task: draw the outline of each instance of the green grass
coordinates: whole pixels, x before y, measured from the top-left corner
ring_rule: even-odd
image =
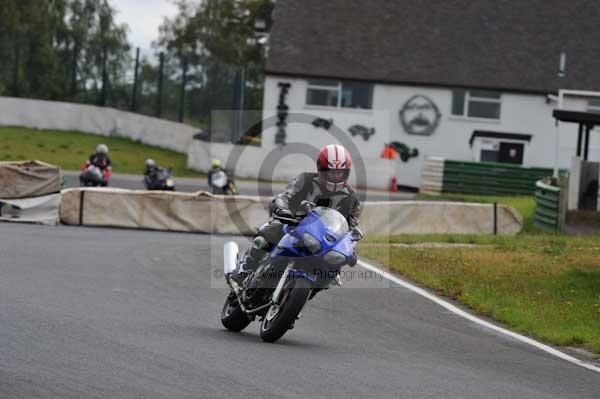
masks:
[[[522,215],[524,223],[523,228],[523,233],[535,233],[539,231],[534,226],[535,196],[491,196],[479,195],[453,194],[445,193],[439,196],[427,195],[418,195],[416,200],[441,201],[454,201],[465,202],[488,203],[496,203],[510,206],[514,208]]]
[[[65,170],[78,170],[83,162],[94,152],[97,145],[103,143],[107,144],[110,150],[109,154],[113,162],[113,169],[114,173],[137,174],[143,174],[146,158],[152,158],[160,165],[166,167],[172,166],[176,177],[203,177],[203,174],[187,169],[186,164],[186,155],[172,151],[146,145],[124,138],[99,136],[77,132],[37,130],[14,127],[0,127],[0,161],[38,160],[58,166]]]
[[[534,228],[533,223],[535,197],[484,196],[474,195],[444,194],[440,196],[418,196],[419,200],[479,202],[504,204],[514,207],[524,218],[523,232],[516,237],[484,235],[405,235],[389,237],[366,237],[359,249],[361,256],[371,259],[413,280],[461,302],[480,314],[491,317],[508,325],[513,329],[553,344],[585,348],[600,356],[600,240],[596,237],[581,238],[557,234],[546,234]],[[393,246],[398,243],[415,244],[424,242],[463,243],[480,245],[473,248],[422,248]]]
[[[553,344],[581,347],[600,355],[600,241],[598,237],[584,238],[550,235],[524,235],[514,237],[464,236],[462,241],[486,245],[473,248],[429,248],[425,249],[391,246],[384,242],[409,243],[432,241],[446,241],[443,236],[399,236],[388,239],[377,238],[367,239],[361,244],[359,251],[362,257],[372,259],[413,280],[461,302],[480,314],[491,317],[510,326],[514,330],[524,333]]]

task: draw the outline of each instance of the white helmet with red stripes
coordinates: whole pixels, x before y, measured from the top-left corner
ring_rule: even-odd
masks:
[[[352,166],[352,161],[349,153],[343,146],[331,144],[324,147],[320,152],[317,161],[317,167],[321,182],[325,186],[327,190],[334,192],[338,191],[346,187]]]

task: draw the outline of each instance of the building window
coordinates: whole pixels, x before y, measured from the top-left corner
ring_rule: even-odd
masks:
[[[499,120],[501,111],[501,93],[499,92],[484,90],[453,90],[452,107],[452,115],[461,116],[472,118],[478,118]]]
[[[372,109],[372,99],[373,85],[368,83],[345,81],[341,81],[318,79],[320,80],[308,80],[307,100],[306,101],[307,105],[326,106],[342,108]]]
[[[595,113],[600,113],[600,98],[595,98],[590,100],[589,99],[588,105],[588,109],[587,107],[588,112]]]

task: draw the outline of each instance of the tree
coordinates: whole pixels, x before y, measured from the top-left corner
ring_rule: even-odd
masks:
[[[20,96],[48,99],[76,99],[79,92],[99,86],[97,82],[101,82],[104,60],[99,49],[106,49],[107,57],[107,70],[112,82],[118,84],[123,78],[128,59],[127,26],[117,26],[114,20],[114,10],[106,0],[4,0],[0,12],[0,94],[10,94]]]
[[[173,68],[188,63],[195,94],[193,104],[202,108],[196,111],[206,117],[211,109],[228,109],[231,105],[231,97],[233,93],[233,81],[236,70],[244,67],[249,89],[246,95],[246,108],[257,109],[262,108],[262,91],[264,76],[264,49],[255,41],[255,20],[260,19],[269,21],[274,4],[272,0],[205,0],[198,4],[193,3],[188,0],[179,0],[177,4],[179,11],[173,19],[166,19],[160,29],[160,36],[155,45],[156,49],[165,53]]]

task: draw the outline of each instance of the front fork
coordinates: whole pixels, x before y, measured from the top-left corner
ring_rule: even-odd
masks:
[[[279,304],[279,302],[283,288],[288,277],[290,270],[292,270],[292,264],[288,264],[281,278],[280,279],[272,296],[272,303],[275,304]]]

